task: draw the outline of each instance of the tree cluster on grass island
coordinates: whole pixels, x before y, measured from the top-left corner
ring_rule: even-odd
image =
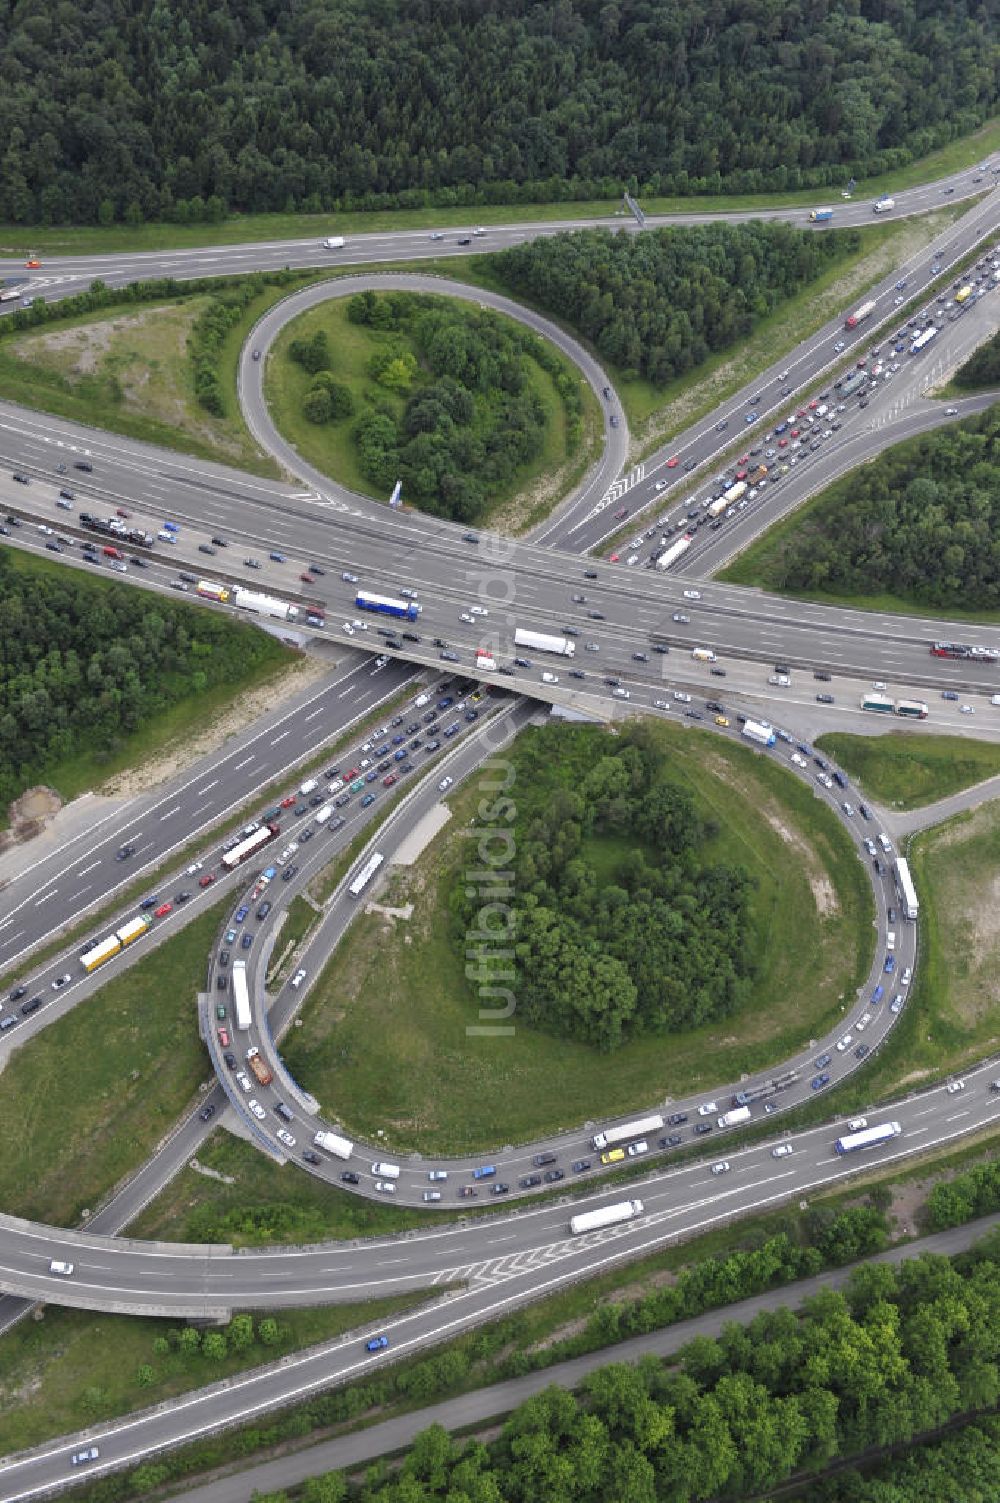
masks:
[[[611,1050],[636,1035],[681,1031],[733,1014],[747,999],[753,978],[748,959],[750,879],[743,869],[705,858],[704,847],[716,832],[697,812],[688,794],[665,777],[664,757],[639,727],[597,744],[591,730],[561,726],[535,732],[520,761],[514,839],[511,930],[516,952],[516,990],[520,1018],[546,1031]],[[451,900],[456,941],[464,949],[478,906],[463,880],[456,883]],[[494,965],[499,981],[507,962],[490,960],[490,946],[483,946],[484,976]]]

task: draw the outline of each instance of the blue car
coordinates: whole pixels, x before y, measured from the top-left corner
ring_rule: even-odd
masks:
[[[249,909],[249,905],[241,905],[234,915],[234,923],[242,923],[248,915]]]
[[[478,1180],[496,1176],[496,1166],[488,1165],[478,1167],[473,1170],[473,1179]]]
[[[878,984],[875,989],[872,995],[871,1002],[872,1005],[877,1005],[883,1000],[884,994],[884,989],[882,984]]]
[[[828,1053],[824,1053],[815,1060],[815,1066],[818,1070],[822,1070],[831,1062],[831,1055]]]
[[[160,899],[158,895],[153,895],[142,900],[139,906],[141,910],[149,910],[159,905]]]
[[[361,800],[362,807],[369,807],[375,800],[376,795],[374,792],[370,792]]]
[[[895,966],[895,957],[891,954],[886,957],[884,965],[884,973],[889,974],[893,973]]]
[[[830,1077],[828,1073],[822,1073],[814,1077],[811,1083],[811,1089],[816,1090],[821,1089],[829,1083]]]
[[[389,1339],[384,1335],[378,1335],[366,1341],[365,1346],[366,1351],[372,1353],[387,1349],[389,1345]]]
[[[751,411],[745,415],[745,423],[749,424],[755,422],[757,418],[757,414],[756,411]]]
[[[285,555],[279,552],[271,552],[269,555],[269,559],[277,563],[284,563],[286,560]]]

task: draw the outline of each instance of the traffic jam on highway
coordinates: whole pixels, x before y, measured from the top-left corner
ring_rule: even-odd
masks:
[[[609,562],[668,570],[688,556],[702,528],[713,534],[748,510],[759,510],[769,497],[768,487],[776,486],[798,466],[802,467],[856,415],[868,407],[874,395],[886,389],[907,359],[926,352],[946,321],[954,323],[984,296],[1000,288],[1000,246],[998,242],[931,302],[915,312],[891,335],[882,336],[824,389],[785,414],[712,480],[705,496],[680,503],[679,510],[666,513],[624,545],[614,546],[608,553]],[[718,419],[715,430],[721,434],[737,423],[748,429],[757,427],[762,408],[769,408],[792,396],[788,369],[776,376],[773,393],[763,389],[746,400],[746,408]],[[879,311],[878,299],[868,299],[845,317],[844,333],[833,345],[833,356],[844,354],[857,331]],[[667,473],[654,483],[654,495],[666,491],[673,480],[695,468],[699,462],[691,458],[682,463],[679,452],[662,462]],[[906,303],[907,278],[895,282],[894,307]],[[619,524],[629,519],[630,507],[620,506],[613,515]],[[942,266],[935,261],[929,268],[930,278],[940,277]]]

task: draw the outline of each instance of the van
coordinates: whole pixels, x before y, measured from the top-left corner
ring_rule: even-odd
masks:
[[[372,1164],[372,1176],[394,1180],[399,1179],[401,1166],[387,1162],[376,1162]]]
[[[716,654],[710,649],[698,647],[692,650],[692,658],[697,661],[707,662],[712,663],[716,662]]]
[[[541,677],[541,681],[546,684],[557,684],[559,681],[558,676],[547,671],[542,673]]]
[[[50,1274],[57,1275],[64,1277],[69,1277],[73,1275],[75,1266],[72,1262],[68,1262],[59,1260],[51,1260],[49,1267]]]
[[[886,936],[886,947],[887,951],[892,952],[895,947],[896,938],[895,931],[889,929]]]

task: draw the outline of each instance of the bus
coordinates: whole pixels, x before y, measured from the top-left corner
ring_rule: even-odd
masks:
[[[280,832],[279,826],[272,822],[265,824],[241,841],[231,850],[222,856],[222,865],[231,871],[275,838]]]
[[[376,851],[369,859],[356,875],[349,887],[349,892],[353,896],[358,898],[371,881],[383,863],[384,857]]]
[[[901,1134],[901,1127],[898,1121],[891,1121],[856,1132],[847,1134],[837,1139],[834,1146],[837,1153],[841,1155],[860,1150],[881,1145]]]
[[[233,963],[232,978],[232,986],[235,1009],[237,1029],[244,1031],[249,1030],[251,1023],[251,1012],[246,972],[246,961],[238,960]]]
[[[354,602],[358,609],[413,621],[418,619],[422,607],[411,601],[376,595],[368,592],[358,591]]]
[[[866,711],[890,714],[894,712],[894,703],[892,699],[880,692],[872,691],[863,696],[861,702],[861,708]]]
[[[896,703],[895,712],[899,716],[923,719],[928,717],[928,707],[925,702],[910,700],[901,700]]]
[[[902,912],[908,920],[917,920],[919,909],[918,901],[907,860],[901,857],[896,860],[894,871],[895,882]]]
[[[81,956],[81,962],[86,972],[91,973],[149,931],[152,926],[152,920],[143,913],[130,920],[119,929],[86,951]]]

